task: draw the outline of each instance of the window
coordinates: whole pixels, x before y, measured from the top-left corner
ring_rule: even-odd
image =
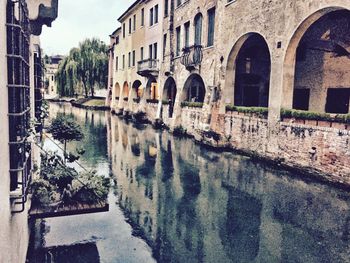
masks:
[[[122,60],[122,68],[124,71],[125,67],[125,55],[123,55]]]
[[[140,49],[140,58],[142,62],[144,59],[144,49],[142,46]]]
[[[168,17],[169,11],[169,0],[164,0],[164,17]]]
[[[195,26],[194,24],[195,30],[195,45],[201,45],[202,37],[202,14],[197,14],[194,20]]]
[[[131,65],[131,52],[129,52],[128,55],[128,66],[130,69]]]
[[[134,68],[136,61],[136,53],[134,49],[132,59],[132,65]]]
[[[149,18],[150,20],[149,23],[151,27],[154,23],[153,17],[154,13],[153,12],[153,8],[151,8],[150,11]]]
[[[163,59],[165,57],[166,51],[167,38],[167,34],[164,34],[163,37]]]
[[[349,112],[350,91],[350,88],[330,88],[327,90],[326,111],[327,113],[342,114],[348,114]]]
[[[125,23],[123,23],[123,24],[123,37],[124,39],[126,34]]]
[[[119,65],[119,61],[117,56],[116,58],[116,71],[118,71]]]
[[[153,46],[151,45],[149,45],[149,59],[152,59],[153,57]]]
[[[158,22],[159,7],[157,4],[154,9],[154,23],[157,24]]]
[[[129,18],[129,34],[131,34],[132,28],[131,18]]]
[[[309,110],[309,109],[310,89],[303,88],[301,89],[294,89],[293,100],[293,109],[301,110],[305,110],[305,111]]]
[[[136,13],[133,17],[133,31],[136,31]]]
[[[207,45],[209,46],[213,46],[214,44],[214,40],[215,22],[215,8],[213,8],[208,11],[208,41]]]
[[[154,43],[153,45],[153,49],[154,59],[157,59],[158,57],[158,48],[157,43]]]
[[[181,47],[181,27],[177,27],[176,30],[176,56],[179,56],[180,55]]]
[[[177,0],[177,7],[179,7],[182,3],[182,1],[181,0]]]
[[[190,31],[190,22],[186,22],[188,23],[185,23],[184,27],[185,33],[185,44],[184,42],[185,47],[189,47],[190,45],[189,46]]]
[[[144,26],[144,8],[142,8],[141,11],[141,26]]]

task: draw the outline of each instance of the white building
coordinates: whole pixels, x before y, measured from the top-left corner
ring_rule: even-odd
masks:
[[[32,144],[26,138],[27,131],[26,126],[37,113],[42,99],[41,94],[42,85],[40,63],[40,51],[38,35],[40,35],[43,24],[50,26],[51,22],[57,17],[58,0],[20,0],[16,1],[6,0],[0,0],[0,85],[2,89],[2,94],[0,98],[0,143],[3,149],[0,155],[0,172],[2,178],[0,182],[0,262],[18,263],[25,262],[29,236],[28,221],[28,187],[34,162],[34,156]]]
[[[45,68],[45,99],[50,99],[55,98],[58,96],[57,83],[56,78],[56,74],[58,70],[60,61],[64,58],[63,57],[58,55],[56,56],[52,56],[48,58],[48,63],[46,63]]]

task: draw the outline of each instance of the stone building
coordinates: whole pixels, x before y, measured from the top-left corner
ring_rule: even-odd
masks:
[[[56,74],[58,70],[60,61],[63,59],[63,56],[57,55],[56,56],[52,56],[48,57],[48,60],[45,65],[45,98],[49,99],[54,98],[58,96],[57,83],[56,78]]]
[[[2,95],[0,99],[0,118],[1,122],[0,137],[0,143],[4,148],[0,155],[0,169],[2,176],[0,184],[0,216],[1,220],[0,233],[0,262],[11,262],[16,263],[25,262],[29,234],[28,223],[28,187],[32,173],[36,153],[34,147],[27,137],[29,121],[35,117],[40,118],[40,112],[42,97],[42,75],[40,42],[38,37],[44,24],[50,26],[52,21],[57,17],[58,0],[37,1],[31,0],[21,0],[17,1],[5,0],[0,0],[0,84],[2,88]]]
[[[136,109],[145,113],[152,122],[160,120],[172,130],[181,127],[198,140],[216,146],[225,146],[275,161],[284,165],[321,175],[331,175],[330,180],[350,184],[350,147],[349,143],[350,79],[349,75],[350,57],[350,2],[338,0],[286,1],[244,1],[240,0],[182,1],[165,0],[159,11],[162,16],[162,33],[158,37],[161,41],[161,56],[159,60],[159,73],[156,79],[160,97],[147,103],[147,96],[139,97],[146,107]],[[140,77],[135,74],[127,76],[115,74],[114,83],[132,83]],[[131,38],[127,42],[114,48],[115,53],[130,49],[135,44]],[[133,101],[118,105],[119,112],[128,112]],[[137,46],[146,46],[146,41],[139,43],[143,38],[138,38]],[[141,4],[138,0],[132,9]],[[147,85],[147,81],[141,82],[143,86]]]

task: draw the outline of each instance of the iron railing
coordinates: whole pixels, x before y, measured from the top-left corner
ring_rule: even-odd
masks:
[[[10,184],[11,198],[16,205],[20,205],[21,209],[17,209],[18,206],[14,206],[13,213],[23,212],[25,208],[25,204],[27,200],[27,190],[31,177],[32,164],[31,161],[31,144],[27,139],[29,135],[28,132],[30,128],[30,85],[29,42],[30,40],[28,12],[27,6],[25,0],[8,0],[6,14],[7,40],[8,91],[9,123],[9,139],[10,161]]]
[[[43,122],[42,110],[43,98],[43,63],[41,54],[41,50],[39,46],[37,46],[37,49],[34,54],[34,96],[35,102],[35,116],[37,123],[36,127],[36,131],[39,132],[42,130]]]
[[[138,62],[138,74],[142,76],[146,76],[152,73],[156,73],[159,72],[159,60],[155,59],[147,59]]]
[[[182,52],[183,51],[181,59],[181,64],[182,64],[188,69],[195,67],[201,64],[203,57],[203,50],[202,52],[203,46],[201,45],[194,45],[192,46],[183,48]]]

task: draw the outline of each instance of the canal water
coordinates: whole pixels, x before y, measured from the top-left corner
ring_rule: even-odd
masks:
[[[137,126],[104,112],[96,112],[73,108],[66,104],[52,104],[50,110],[52,116],[60,112],[72,115],[83,128],[85,135],[84,141],[69,147],[83,146],[87,150],[80,161],[83,165],[111,178],[112,184],[109,198],[110,212],[48,219],[33,223],[30,262],[85,263],[171,262],[182,263],[211,262],[215,263],[228,262],[308,262],[323,263],[350,262],[350,195],[342,190],[310,180],[304,180],[300,177],[237,154],[212,152],[188,139],[177,139],[167,132],[156,131],[147,126]],[[49,261],[55,255],[55,261]]]

